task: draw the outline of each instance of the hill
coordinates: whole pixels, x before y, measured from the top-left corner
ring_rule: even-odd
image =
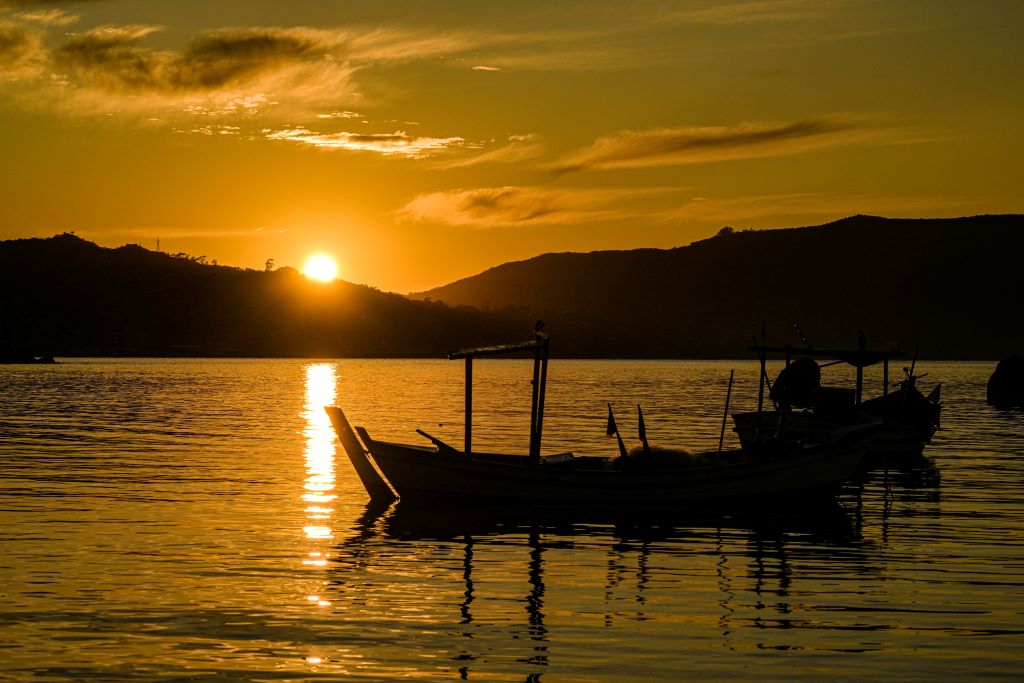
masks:
[[[1024,215],[1006,215],[940,219],[889,219],[860,215],[819,226],[779,230],[733,232],[724,228],[717,236],[680,248],[549,254],[505,265],[412,297],[486,308],[514,305],[527,308],[531,316],[545,319],[557,339],[557,350],[563,355],[675,357],[747,357],[751,335],[766,326],[769,343],[798,343],[793,324],[795,320],[816,346],[852,345],[861,329],[873,348],[897,342],[910,352],[920,342],[923,356],[934,358],[998,358],[1024,350],[1024,324],[1019,305],[1024,288]]]
[[[46,355],[243,356],[349,357],[354,356],[442,356],[447,350],[471,344],[493,343],[523,336],[533,322],[512,312],[486,314],[472,308],[422,302],[341,281],[330,284],[314,283],[288,267],[268,272],[209,265],[183,255],[173,256],[131,245],[109,250],[68,233],[45,239],[20,239],[0,242],[0,349],[24,350]]]

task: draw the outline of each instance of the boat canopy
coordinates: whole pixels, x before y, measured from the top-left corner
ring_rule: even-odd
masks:
[[[531,424],[530,435],[529,458],[531,464],[540,464],[540,449],[550,341],[549,336],[542,331],[545,324],[539,320],[534,327],[534,339],[522,342],[500,345],[461,349],[447,353],[448,360],[465,359],[465,430],[464,455],[469,456],[472,452],[472,370],[474,358],[527,352],[532,352],[534,359],[532,386]]]
[[[855,349],[816,349],[812,347],[802,348],[787,344],[781,347],[761,346],[754,337],[754,345],[747,349],[757,352],[761,370],[759,382],[758,413],[762,411],[764,388],[766,384],[770,384],[767,379],[766,361],[769,354],[783,355],[787,369],[794,356],[807,357],[817,359],[830,359],[836,362],[846,363],[856,368],[856,380],[855,401],[858,406],[862,402],[863,388],[863,369],[881,362],[883,366],[883,395],[888,395],[889,375],[889,360],[906,357],[901,349],[879,350],[868,350],[862,334]],[[914,356],[916,364],[916,351]]]
[[[826,349],[804,348],[788,345],[780,347],[750,346],[747,350],[772,354],[781,354],[788,360],[795,356],[823,359],[839,360],[857,368],[862,368],[893,359],[905,358],[905,353],[901,350],[870,350],[865,348],[849,349]]]

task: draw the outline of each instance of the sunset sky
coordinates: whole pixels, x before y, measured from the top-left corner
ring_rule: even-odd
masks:
[[[811,225],[858,213],[908,218],[1024,212],[1024,39],[1024,3],[1017,0],[840,0],[480,2],[330,2],[323,0],[80,0],[73,2],[0,0],[0,239],[71,232],[109,247],[131,242],[216,259],[222,264],[262,268],[266,259],[298,268],[313,251],[334,255],[344,279],[402,292],[424,290],[505,262],[548,252],[684,245],[729,225],[737,228]]]

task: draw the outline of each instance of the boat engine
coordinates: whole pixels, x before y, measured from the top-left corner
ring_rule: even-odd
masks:
[[[1024,407],[1024,358],[1012,356],[999,362],[987,385],[987,403],[1001,409],[1013,407]]]
[[[821,372],[817,363],[813,358],[803,357],[792,362],[779,373],[770,392],[770,397],[777,405],[793,407],[809,407],[813,404],[815,392],[819,389]]]

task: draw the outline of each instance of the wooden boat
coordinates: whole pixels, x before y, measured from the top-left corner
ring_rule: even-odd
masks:
[[[795,501],[832,496],[854,475],[876,425],[852,425],[835,429],[817,438],[794,441],[768,440],[752,448],[710,452],[688,456],[658,451],[660,458],[627,455],[622,447],[619,457],[579,456],[572,453],[542,455],[540,450],[549,338],[538,330],[534,340],[518,344],[462,350],[448,355],[466,360],[466,423],[464,447],[461,451],[417,429],[434,444],[429,447],[375,440],[364,427],[352,429],[340,407],[325,407],[348,456],[373,500],[432,500],[542,503],[546,505],[670,505],[721,502],[735,506],[767,499]],[[528,454],[483,453],[472,450],[472,360],[477,357],[527,351],[535,355],[530,447]]]
[[[838,428],[856,425],[876,425],[870,443],[871,453],[892,455],[921,450],[931,439],[939,425],[941,409],[939,384],[927,398],[916,388],[915,361],[905,370],[906,376],[896,391],[889,391],[889,360],[904,357],[901,351],[872,351],[861,346],[856,349],[800,349],[791,347],[756,347],[761,367],[758,411],[733,414],[736,431],[743,447],[753,447],[763,439],[786,435],[793,439],[815,439]],[[830,359],[830,364],[845,363],[856,368],[856,388],[818,387],[819,371],[815,359]],[[883,364],[883,395],[863,401],[863,368],[879,363]],[[773,386],[769,383],[765,366],[768,353],[785,354],[786,365]],[[774,410],[763,409],[764,389],[767,384]],[[792,355],[801,356],[793,362]]]
[[[13,351],[4,349],[0,349],[0,364],[57,364],[53,356],[40,356],[26,352],[20,351]]]

